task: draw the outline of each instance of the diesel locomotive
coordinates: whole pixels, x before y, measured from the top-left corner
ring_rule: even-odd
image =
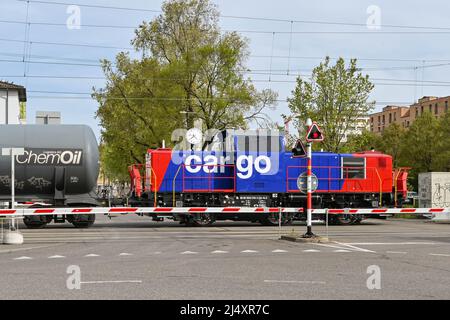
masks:
[[[131,180],[131,193],[128,203],[133,206],[184,207],[296,207],[306,207],[306,195],[302,187],[306,178],[306,159],[301,156],[296,148],[290,151],[286,150],[284,135],[277,131],[254,131],[226,130],[217,135],[208,145],[194,146],[189,150],[163,148],[147,150],[145,164],[132,165],[128,168]],[[367,208],[400,206],[407,193],[407,169],[394,169],[391,156],[373,150],[349,154],[339,154],[327,152],[312,152],[312,171],[314,178],[315,191],[313,197],[314,208]],[[199,226],[212,224],[215,220],[243,220],[257,222],[267,225],[278,224],[278,213],[264,215],[225,213],[217,214],[203,213],[199,211],[187,216],[174,217],[183,223]],[[364,219],[363,215],[339,215],[332,218],[331,223],[356,223]],[[282,218],[283,225],[289,223],[294,219],[304,219],[303,214],[285,213]]]

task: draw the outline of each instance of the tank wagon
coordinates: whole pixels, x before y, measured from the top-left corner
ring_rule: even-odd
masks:
[[[286,151],[283,134],[277,133],[259,135],[257,131],[238,131],[228,130],[221,133],[219,143],[211,143],[204,151],[187,150],[175,150],[164,148],[147,150],[145,164],[131,165],[129,169],[132,190],[129,204],[133,206],[186,207],[223,207],[232,206],[259,207],[306,207],[306,194],[302,192],[301,187],[307,168],[305,158],[300,157],[295,148],[292,152]],[[313,195],[314,208],[362,208],[387,207],[401,204],[406,195],[407,170],[393,168],[392,157],[375,151],[347,154],[340,154],[325,152],[313,152],[313,164],[312,171],[315,176],[317,189]],[[208,225],[217,220],[244,220],[258,222],[268,225],[278,224],[278,213],[262,215],[237,215],[233,212],[217,215],[198,212],[188,216],[174,217],[184,223],[196,225]],[[360,215],[335,215],[331,223],[357,223],[365,217]],[[286,213],[283,217],[283,223],[289,223],[295,218],[305,218],[292,213]]]
[[[17,202],[29,202],[44,203],[57,207],[98,206],[99,204],[93,191],[96,187],[99,168],[99,154],[98,145],[94,133],[88,126],[82,125],[0,125],[0,148],[15,147],[23,147],[25,151],[24,155],[17,156],[15,164],[15,190]],[[66,219],[77,227],[89,227],[94,221],[96,215],[78,215],[63,217],[49,216],[42,216],[24,217],[24,223],[29,227],[41,227],[53,220],[63,223]],[[11,197],[10,183],[11,175],[11,162],[9,157],[1,156],[0,161],[0,201],[10,201]]]

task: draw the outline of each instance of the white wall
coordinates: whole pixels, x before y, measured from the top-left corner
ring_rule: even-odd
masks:
[[[20,116],[20,106],[18,94],[18,90],[9,90],[8,95],[9,96],[8,103],[8,121],[6,121],[6,105],[7,91],[3,89],[0,89],[0,124],[20,124],[19,118]]]

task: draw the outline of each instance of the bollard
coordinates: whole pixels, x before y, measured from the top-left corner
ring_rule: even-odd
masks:
[[[3,244],[10,245],[19,245],[23,244],[24,240],[23,235],[18,231],[13,231],[9,230],[5,232],[3,232]]]

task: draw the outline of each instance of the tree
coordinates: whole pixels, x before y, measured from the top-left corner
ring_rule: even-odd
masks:
[[[450,171],[450,112],[446,112],[446,113],[439,121],[439,135],[441,140],[437,148],[435,163],[435,170],[440,171]]]
[[[382,133],[381,138],[379,141],[378,146],[379,150],[383,152],[392,156],[393,158],[393,163],[394,167],[399,166],[401,158],[402,151],[404,140],[405,142],[406,133],[405,129],[397,123],[393,123],[386,128]]]
[[[179,105],[186,113],[188,127],[192,126],[193,117],[188,115],[193,113],[198,118],[202,119],[206,129],[223,129],[231,127],[246,127],[248,121],[255,121],[261,124],[269,120],[263,111],[273,104],[277,96],[272,90],[257,91],[249,80],[244,78],[244,73],[246,69],[244,64],[248,56],[247,41],[235,32],[221,33],[218,24],[219,14],[214,6],[207,0],[172,0],[164,3],[162,9],[164,13],[149,23],[143,22],[136,31],[136,36],[132,43],[137,50],[153,57],[162,65],[166,66],[174,81],[183,91],[183,100]]]
[[[250,80],[244,78],[246,57],[248,57],[247,40],[242,38],[236,33],[222,33],[218,26],[218,12],[208,0],[174,0],[163,3],[162,14],[150,22],[144,22],[137,28],[132,44],[141,55],[141,59],[132,59],[128,53],[118,53],[115,63],[105,60],[101,61],[107,81],[104,89],[94,89],[93,97],[100,103],[97,113],[102,129],[102,135],[105,151],[102,157],[108,175],[113,178],[126,176],[126,167],[131,163],[142,163],[146,149],[158,147],[163,139],[170,145],[172,132],[178,128],[192,127],[195,117],[203,120],[204,129],[244,128],[253,120],[261,126],[271,121],[264,112],[275,103],[277,94],[270,90],[257,91]]]
[[[319,147],[321,147],[331,152],[340,152],[343,148],[343,143],[344,133],[351,127],[355,126],[359,118],[367,116],[368,112],[374,108],[374,102],[368,102],[370,92],[374,86],[369,80],[368,75],[362,75],[356,66],[356,59],[351,59],[349,65],[346,67],[344,59],[339,58],[334,66],[330,66],[330,60],[327,56],[324,61],[317,67],[313,69],[311,81],[306,81],[298,76],[296,88],[292,92],[292,97],[288,99],[290,111],[297,117],[296,125],[301,133],[304,126],[304,122],[307,118],[311,118],[320,125],[326,137]]]
[[[409,128],[402,144],[400,160],[400,165],[411,167],[410,174],[412,185],[417,185],[417,181],[418,173],[423,172],[429,172],[434,170],[438,167],[437,156],[442,147],[442,133],[440,130],[439,122],[432,113],[427,111],[417,118]]]
[[[373,149],[381,151],[381,137],[373,133],[368,130],[364,130],[359,134],[352,134],[348,136],[347,141],[342,148],[342,152],[350,153],[371,150]]]

